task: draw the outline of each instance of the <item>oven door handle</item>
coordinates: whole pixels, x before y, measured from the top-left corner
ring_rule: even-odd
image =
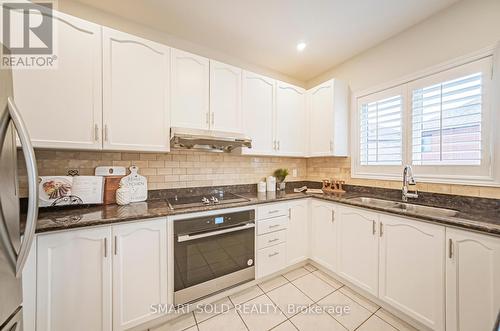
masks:
[[[249,229],[251,228],[255,228],[255,224],[253,223],[248,223],[244,225],[221,230],[210,232],[200,234],[190,235],[182,235],[178,236],[178,242],[184,242],[203,238],[210,237],[233,232]]]

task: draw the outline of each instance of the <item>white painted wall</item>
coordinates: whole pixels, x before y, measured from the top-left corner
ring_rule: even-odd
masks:
[[[376,86],[405,76],[452,59],[477,51],[500,40],[500,0],[463,0],[405,31],[366,51],[354,57],[340,65],[307,82],[307,88],[313,87],[333,77],[345,80],[349,82],[351,90],[355,92]]]
[[[287,82],[301,87],[305,87],[305,82],[290,77],[276,71],[241,60],[215,50],[204,47],[176,37],[148,27],[142,24],[117,16],[112,13],[106,12],[79,2],[70,0],[60,0],[56,2],[56,8],[61,11],[74,16],[102,25],[106,26],[144,38],[161,43],[166,45],[229,64],[273,78]]]

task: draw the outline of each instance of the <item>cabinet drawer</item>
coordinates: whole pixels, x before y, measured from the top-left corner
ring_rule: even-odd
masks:
[[[288,217],[284,216],[280,216],[282,217],[278,217],[267,220],[262,221],[258,221],[257,226],[257,235],[260,235],[276,231],[282,230],[287,228],[288,222]]]
[[[280,231],[272,232],[270,233],[261,235],[257,237],[257,248],[260,249],[268,247],[273,245],[280,244],[286,241],[286,231],[282,230]]]
[[[257,257],[257,268],[258,278],[263,277],[278,271],[286,267],[286,243],[276,245],[258,250]]]
[[[261,219],[274,218],[272,217],[284,216],[288,215],[288,205],[284,203],[280,203],[282,204],[274,204],[259,206],[257,209],[257,216],[259,220]]]

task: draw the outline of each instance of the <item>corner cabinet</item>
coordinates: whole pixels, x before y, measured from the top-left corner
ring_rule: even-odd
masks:
[[[380,263],[379,286],[379,298],[384,301],[434,330],[445,330],[445,279],[444,260],[445,252],[443,244],[445,240],[445,227],[381,214],[380,219]],[[481,327],[474,330],[483,330]]]
[[[210,63],[209,59],[176,49],[172,49],[171,70],[171,86],[172,104],[171,111],[171,123],[172,127],[178,127],[196,129],[209,129],[210,121],[209,96],[209,85]]]
[[[37,70],[13,69],[14,99],[21,112],[28,129],[34,147],[39,148],[90,149],[100,149],[102,145],[101,127],[102,123],[102,87],[101,80],[102,64],[101,27],[93,23],[70,16],[53,10],[52,22],[55,35],[54,53],[57,57],[56,68],[52,69]]]
[[[348,86],[346,82],[338,80],[330,80],[312,89],[308,90],[307,95],[307,104],[309,116],[309,156],[313,157],[332,156],[349,156],[348,139],[349,125],[348,90]]]
[[[111,282],[112,278],[111,235],[110,227],[99,228],[71,231],[44,235],[40,235],[37,240],[37,294],[36,331],[86,331],[90,330],[101,331],[112,331],[112,313],[112,291]],[[74,261],[79,261],[75,266]]]
[[[103,120],[104,124],[103,137],[103,147],[107,150],[123,150],[168,152],[170,148],[169,137],[170,124],[169,111],[169,85],[170,49],[163,45],[118,31],[103,27]]]
[[[311,203],[311,211],[310,215],[311,219],[311,230],[309,240],[311,244],[311,259],[332,271],[337,271],[336,259],[337,245],[337,206],[331,203],[313,200]]]
[[[447,228],[446,233],[446,311],[446,331],[463,331],[492,330],[500,310],[500,238],[454,229]]]
[[[211,130],[218,131],[231,132],[242,133],[241,95],[242,93],[242,69],[222,63],[216,61],[210,60],[210,122],[209,126]]]
[[[278,81],[276,87],[276,132],[275,136],[276,144],[276,154],[283,156],[295,156],[300,157],[307,155],[308,141],[307,119],[305,103],[305,90],[301,88],[282,82]]]
[[[243,154],[260,155],[272,155],[275,153],[274,134],[274,125],[275,87],[275,81],[267,77],[245,71],[243,74],[243,91],[242,100],[243,122],[243,131],[245,135],[252,138],[252,149],[242,149]]]
[[[40,331],[64,331],[68,330],[83,331],[92,330],[99,331],[124,330],[158,317],[149,310],[152,304],[168,304],[167,279],[167,224],[164,218],[147,221],[142,221],[121,225],[101,227],[90,229],[79,229],[55,233],[37,235],[36,283],[36,329]]]
[[[377,232],[378,220],[378,214],[355,208],[338,207],[338,252],[337,256],[338,260],[337,270],[338,274],[376,297],[378,294],[378,274],[379,270],[378,249],[379,244]]]

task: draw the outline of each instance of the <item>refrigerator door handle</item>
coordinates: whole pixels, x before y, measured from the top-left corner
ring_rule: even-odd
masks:
[[[0,200],[0,242],[4,247],[8,261],[12,269],[14,274],[16,274],[17,256],[16,250],[12,243],[7,226],[4,212]],[[8,130],[10,122],[10,116],[8,111],[5,111],[0,119],[0,149],[4,144],[5,140]]]
[[[19,252],[17,256],[16,269],[16,276],[20,277],[30,251],[34,236],[38,217],[38,177],[36,160],[34,150],[28,132],[20,114],[14,102],[11,98],[8,98],[8,103],[9,113],[20,140],[23,154],[27,170],[28,184],[28,206],[26,224],[24,235]]]

